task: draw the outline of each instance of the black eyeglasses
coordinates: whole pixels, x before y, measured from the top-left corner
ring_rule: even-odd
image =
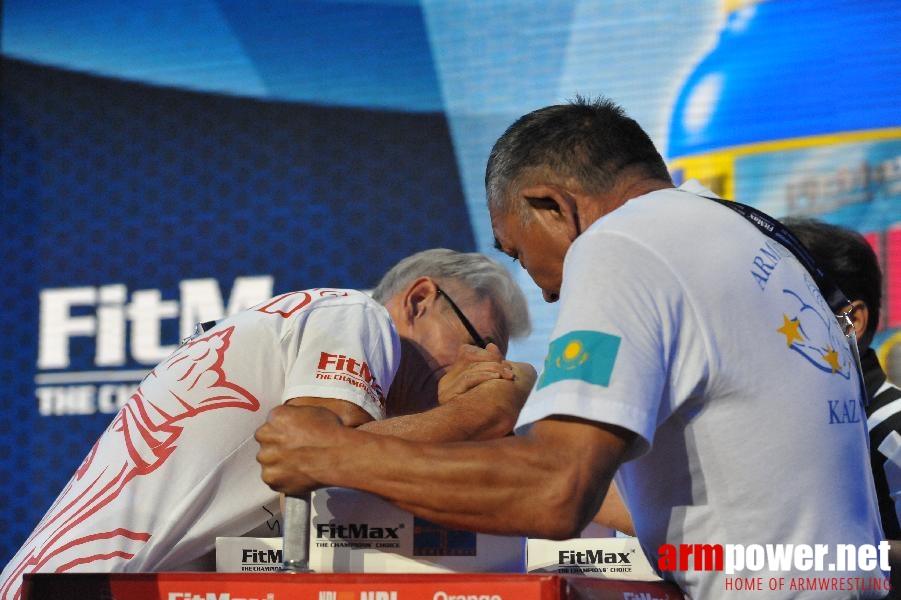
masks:
[[[469,321],[461,310],[446,292],[436,286],[437,293],[445,298],[473,340],[475,345],[483,349],[487,347],[488,343],[484,338],[482,338],[470,321]]]

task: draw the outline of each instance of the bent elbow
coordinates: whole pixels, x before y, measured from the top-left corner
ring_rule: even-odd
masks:
[[[535,526],[538,530],[537,534],[544,539],[561,540],[579,537],[595,513],[588,505],[592,504],[583,491],[576,489],[571,485],[565,483],[562,485],[546,487],[546,494],[543,502],[538,503],[540,514],[535,521]]]
[[[587,523],[583,524],[572,520],[563,518],[565,516],[560,514],[560,518],[549,519],[539,536],[544,539],[553,540],[564,540],[581,537],[580,536]]]

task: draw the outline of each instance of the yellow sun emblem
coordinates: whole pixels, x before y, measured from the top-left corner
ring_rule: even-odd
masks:
[[[589,357],[589,353],[585,351],[582,342],[577,339],[573,339],[564,348],[560,355],[556,358],[555,363],[558,368],[569,370],[574,369],[585,363]]]

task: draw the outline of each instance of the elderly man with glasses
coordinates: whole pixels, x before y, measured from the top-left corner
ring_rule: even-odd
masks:
[[[148,375],[102,435],[46,515],[0,577],[0,598],[18,599],[23,572],[211,570],[216,536],[240,536],[272,521],[279,508],[279,495],[261,481],[254,434],[272,408],[281,405],[328,408],[343,425],[418,441],[451,441],[500,437],[509,433],[536,374],[530,366],[503,360],[509,338],[524,335],[530,329],[525,298],[505,268],[481,254],[438,249],[421,252],[402,260],[383,277],[371,296],[357,290],[317,288],[283,294],[237,314],[203,326]]]

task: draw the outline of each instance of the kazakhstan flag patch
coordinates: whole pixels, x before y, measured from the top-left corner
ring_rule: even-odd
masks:
[[[582,330],[570,332],[554,340],[550,344],[543,372],[535,389],[540,389],[555,382],[565,380],[578,380],[606,387],[609,383],[620,344],[620,337],[596,331]]]

